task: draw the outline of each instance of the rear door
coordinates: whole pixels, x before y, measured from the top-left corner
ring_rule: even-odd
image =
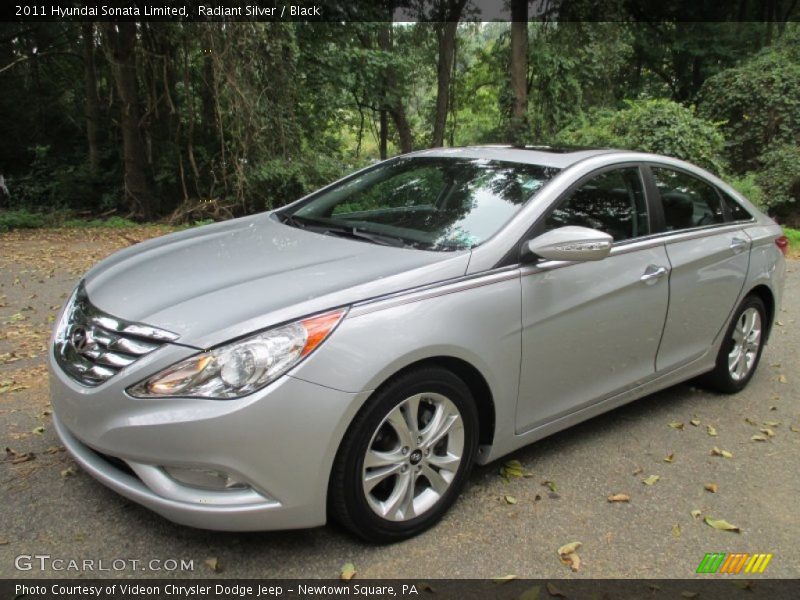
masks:
[[[652,165],[650,170],[663,208],[663,225],[666,233],[665,244],[671,267],[669,307],[663,335],[656,362],[657,372],[667,371],[698,358],[708,351],[730,315],[744,284],[748,269],[750,241],[740,224],[731,223],[729,211],[724,205],[717,189],[709,183],[690,173],[666,166]]]
[[[522,358],[516,431],[524,432],[581,409],[654,376],[655,359],[665,320],[668,298],[668,259],[662,242],[649,237],[651,224],[648,215],[641,172],[637,165],[610,169],[588,177],[560,200],[535,229],[533,236],[567,225],[580,225],[609,233],[616,240],[610,256],[600,261],[573,263],[542,262],[522,268]]]

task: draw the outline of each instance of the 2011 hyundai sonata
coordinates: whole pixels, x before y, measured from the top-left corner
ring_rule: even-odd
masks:
[[[54,423],[62,441],[82,467],[107,486],[176,522],[209,529],[246,530],[311,527],[324,524],[329,514],[361,537],[376,541],[395,541],[419,533],[440,518],[459,494],[474,462],[486,463],[564,428],[697,375],[717,391],[741,391],[753,375],[781,300],[787,242],[778,226],[723,181],[695,166],[664,156],[618,151],[476,147],[423,151],[388,160],[358,172],[280,210],[172,234],[122,250],[96,266],[81,281],[59,318],[50,355]]]

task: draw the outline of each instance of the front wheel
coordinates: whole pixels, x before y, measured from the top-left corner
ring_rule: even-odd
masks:
[[[447,510],[459,494],[471,469],[477,447],[478,429],[477,411],[469,388],[454,374],[437,366],[411,371],[390,382],[370,399],[351,425],[339,451],[331,478],[330,506],[333,516],[352,532],[369,541],[378,542],[398,541],[416,535],[434,524]]]
[[[714,390],[725,393],[736,393],[745,388],[754,374],[762,354],[767,324],[764,302],[756,296],[747,296],[739,307],[729,327],[717,357],[716,368],[701,379],[702,383]]]

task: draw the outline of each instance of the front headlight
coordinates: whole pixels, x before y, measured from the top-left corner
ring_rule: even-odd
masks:
[[[288,371],[321,344],[340,322],[346,311],[337,310],[270,329],[193,356],[173,365],[127,390],[132,396],[142,398],[175,397],[196,397],[214,399],[228,399],[241,397],[262,388]]]

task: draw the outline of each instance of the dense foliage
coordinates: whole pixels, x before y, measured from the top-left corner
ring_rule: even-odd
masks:
[[[724,170],[723,153],[725,142],[718,125],[697,117],[693,106],[687,107],[670,100],[661,99],[655,100],[629,101],[624,109],[616,111],[603,110],[591,113],[561,132],[560,137],[566,143],[584,146],[607,146],[668,155],[692,162],[718,174]]]
[[[0,23],[0,169],[9,195],[0,190],[0,204],[10,226],[26,226],[20,209],[93,218],[115,216],[138,220],[169,218],[176,222],[226,218],[282,205],[375,159],[434,145],[489,143],[568,143],[632,148],[674,155],[736,178],[737,185],[789,220],[797,211],[797,150],[800,121],[800,30],[792,21],[800,9],[788,1],[774,0],[769,16],[752,0],[714,8],[717,21],[675,21],[696,12],[693,2],[667,2],[646,22],[623,0],[608,5],[615,22],[593,23],[593,2],[546,2],[552,12],[531,14],[527,28],[513,29],[509,23],[468,22],[475,8],[463,0],[421,0],[404,3],[419,22],[358,21],[327,23],[135,23]],[[346,11],[378,10],[382,19],[396,2],[350,2]],[[527,10],[524,0],[509,3]]]

